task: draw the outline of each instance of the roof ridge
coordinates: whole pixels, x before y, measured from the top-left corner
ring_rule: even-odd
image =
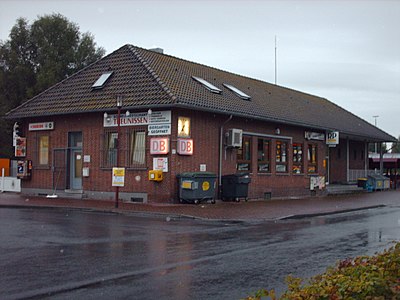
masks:
[[[146,69],[149,73],[156,81],[158,85],[162,88],[173,101],[177,101],[177,98],[168,87],[166,83],[161,80],[161,79],[155,71],[151,68],[149,64],[142,56],[138,51],[139,49],[145,51],[152,51],[146,49],[140,48],[130,44],[125,45],[129,48],[129,49]]]

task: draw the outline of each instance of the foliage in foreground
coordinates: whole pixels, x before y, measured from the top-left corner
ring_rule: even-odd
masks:
[[[313,277],[304,284],[301,279],[290,276],[287,278],[288,290],[281,297],[277,297],[273,290],[260,290],[254,295],[244,299],[249,300],[270,299],[275,300],[309,299],[314,300],[330,299],[334,300],[339,299],[400,299],[400,243],[397,244],[381,253],[371,256],[360,256],[353,259],[348,259],[341,261],[334,267],[330,268],[323,274]]]

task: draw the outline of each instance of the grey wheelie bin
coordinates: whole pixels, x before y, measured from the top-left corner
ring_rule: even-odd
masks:
[[[238,173],[236,174],[225,175],[221,177],[222,185],[222,195],[221,193],[222,200],[234,200],[239,202],[242,197],[247,201],[248,195],[248,186],[251,180],[249,173]]]
[[[187,172],[176,175],[178,179],[179,185],[179,200],[182,204],[184,202],[197,204],[203,201],[210,201],[213,203],[215,203],[216,174],[208,172]]]

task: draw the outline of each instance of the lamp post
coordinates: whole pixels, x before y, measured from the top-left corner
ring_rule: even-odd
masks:
[[[374,115],[373,117],[375,120],[375,127],[377,127],[377,119],[379,116],[378,115]],[[375,141],[375,150],[374,148],[375,152],[373,153],[377,153],[377,144]]]
[[[120,154],[119,156],[120,148],[120,132],[121,114],[121,110],[123,103],[122,98],[123,97],[118,95],[117,98],[117,108],[118,112],[117,119],[117,138],[116,145],[116,164],[118,168],[120,164]],[[115,197],[115,208],[118,208],[119,192],[119,186],[116,186]]]

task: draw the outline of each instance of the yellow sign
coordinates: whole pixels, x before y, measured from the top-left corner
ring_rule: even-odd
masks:
[[[208,191],[210,187],[210,183],[208,181],[204,181],[202,185],[203,192],[204,191]]]
[[[123,187],[124,185],[125,172],[125,168],[120,168],[114,167],[112,170],[112,186],[114,186]]]

